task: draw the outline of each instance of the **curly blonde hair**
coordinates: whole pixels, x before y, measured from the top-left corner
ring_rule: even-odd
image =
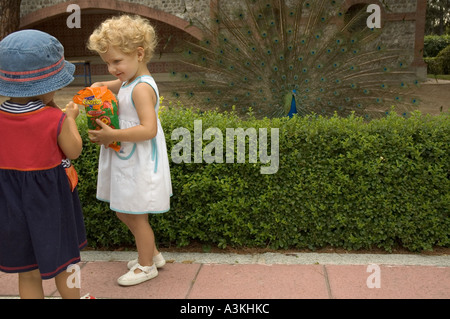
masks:
[[[110,46],[120,49],[123,53],[128,54],[136,52],[139,47],[144,48],[145,55],[144,62],[148,63],[153,56],[157,43],[157,38],[155,30],[148,20],[138,16],[120,15],[122,16],[113,17],[103,22],[92,34],[89,39],[87,46],[89,50],[99,53],[106,53]]]

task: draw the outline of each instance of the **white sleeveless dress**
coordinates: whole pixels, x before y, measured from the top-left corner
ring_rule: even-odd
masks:
[[[135,143],[121,142],[121,148],[120,152],[101,146],[99,161],[97,188],[97,199],[110,203],[111,211],[132,214],[157,214],[167,212],[170,208],[170,198],[172,194],[172,187],[167,149],[163,130],[158,116],[157,117],[157,136],[153,139]],[[155,110],[157,116],[159,109],[159,90],[152,76],[142,76],[129,83],[122,86],[117,96],[119,105],[119,123],[121,129],[133,127],[140,123],[132,98],[133,88],[140,83],[146,83],[152,87],[156,93],[157,99]]]

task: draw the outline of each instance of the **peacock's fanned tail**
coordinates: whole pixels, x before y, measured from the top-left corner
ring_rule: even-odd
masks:
[[[229,111],[234,107],[237,112],[244,114],[251,109],[256,117],[278,117],[296,113],[301,115],[313,113],[328,116],[336,113],[345,116],[352,113],[371,118],[383,115],[394,106],[397,112],[404,113],[413,109],[419,100],[409,96],[407,88],[418,84],[415,73],[410,70],[401,50],[382,46],[380,38],[381,31],[360,25],[368,15],[365,8],[350,18],[341,12],[336,1],[325,0],[319,1],[247,0],[239,7],[221,7],[209,25],[201,25],[206,35],[200,43],[189,43],[183,53],[183,63],[192,71],[188,72],[173,72],[173,75],[181,77],[182,82],[174,82],[173,92],[176,97],[188,97],[183,102],[204,108],[216,108]]]

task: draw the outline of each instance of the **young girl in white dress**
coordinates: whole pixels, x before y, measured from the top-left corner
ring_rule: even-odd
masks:
[[[155,31],[148,21],[138,16],[133,17],[125,15],[106,20],[94,32],[89,39],[88,48],[98,53],[108,67],[108,71],[118,79],[113,81],[93,83],[93,87],[106,86],[117,95],[119,108],[119,119],[120,129],[113,129],[98,120],[98,124],[103,128],[98,131],[89,131],[90,139],[101,146],[97,187],[97,198],[102,201],[109,202],[111,210],[115,211],[119,219],[126,224],[134,236],[138,252],[138,259],[128,262],[129,271],[118,279],[119,284],[125,286],[135,285],[158,276],[157,268],[165,265],[165,260],[156,248],[154,234],[148,220],[148,214],[159,214],[167,212],[170,208],[170,198],[172,190],[168,157],[164,134],[158,117],[159,101],[159,93],[158,88],[147,67],[157,43]],[[115,141],[121,143],[121,150],[118,152],[106,147]]]

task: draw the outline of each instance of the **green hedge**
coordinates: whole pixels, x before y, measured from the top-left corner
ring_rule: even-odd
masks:
[[[450,35],[444,35],[440,36],[434,35],[429,35],[424,37],[424,57],[428,58],[429,57],[436,57],[439,53],[441,51],[445,48],[450,45]]]
[[[441,51],[439,53],[436,57],[428,58],[424,59],[428,66],[428,73],[431,74],[437,75],[442,74],[450,74],[450,45],[449,45]]]
[[[257,163],[250,163],[249,159],[240,164],[174,163],[170,160],[174,196],[171,200],[171,211],[163,215],[149,217],[158,242],[183,246],[195,241],[220,247],[269,247],[274,249],[295,248],[317,249],[330,246],[352,250],[378,248],[388,251],[400,246],[411,251],[429,250],[436,246],[449,247],[450,213],[450,117],[446,114],[434,117],[415,114],[408,118],[391,114],[385,118],[368,122],[356,117],[327,119],[315,116],[257,120],[253,118],[242,120],[232,114],[222,114],[215,112],[198,112],[180,107],[171,107],[163,110],[160,115],[165,132],[169,155],[180,140],[171,140],[172,132],[181,127],[188,129],[194,138],[194,121],[201,119],[203,130],[217,126],[223,133],[225,143],[226,128],[268,128],[269,153],[273,137],[270,128],[279,128],[279,171],[275,174],[261,174],[261,167],[269,166],[258,159]],[[75,163],[80,179],[79,191],[83,207],[90,246],[109,248],[133,243],[132,236],[105,204],[95,200],[98,148],[87,140],[85,123],[79,121],[85,144],[83,155]],[[194,141],[192,141],[192,160],[194,155]],[[203,147],[212,142],[203,140]]]

